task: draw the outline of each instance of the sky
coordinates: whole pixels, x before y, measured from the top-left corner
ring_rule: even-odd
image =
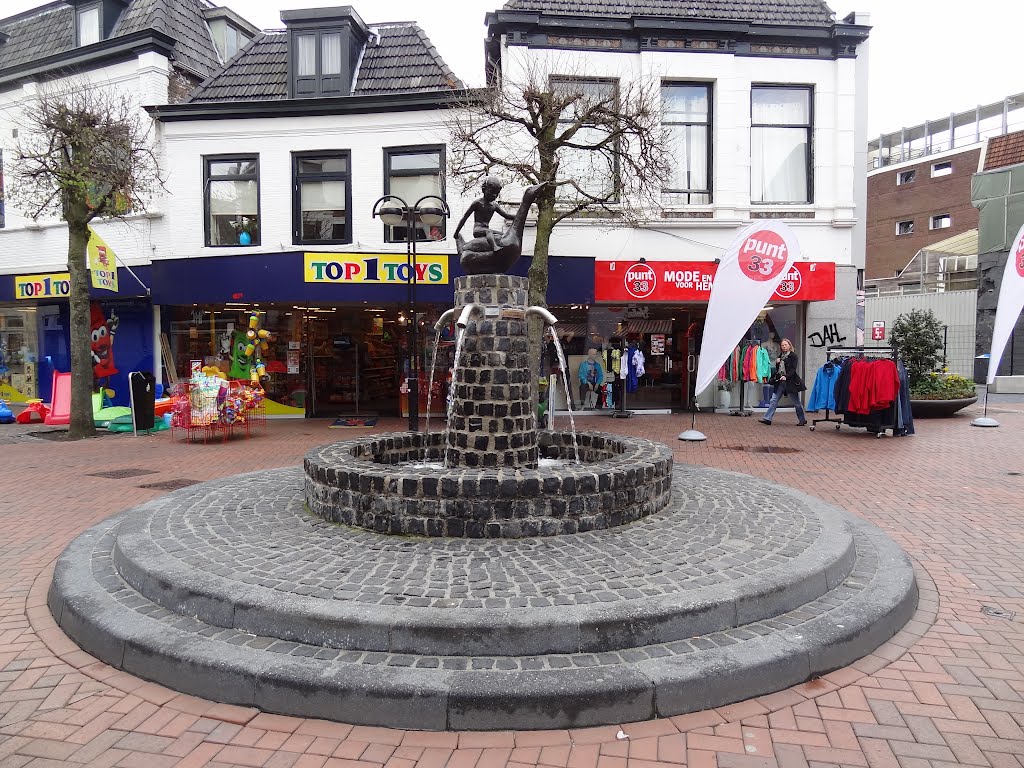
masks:
[[[903,126],[916,125],[1024,92],[1024,70],[1020,55],[1024,33],[1024,0],[829,0],[830,6],[840,19],[853,11],[870,13],[873,30],[870,37],[869,136],[898,131]],[[387,0],[383,2],[356,0],[218,0],[262,28],[281,28],[279,10],[327,5],[352,5],[367,23],[417,20],[454,72],[470,86],[483,85],[483,63],[484,15],[502,5],[505,0]],[[0,14],[7,16],[44,4],[38,0],[0,0]]]

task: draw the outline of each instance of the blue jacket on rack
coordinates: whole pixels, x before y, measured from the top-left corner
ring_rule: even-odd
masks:
[[[841,371],[841,367],[838,363],[828,362],[821,367],[817,373],[806,408],[807,412],[815,412],[822,409],[835,410],[835,385]]]

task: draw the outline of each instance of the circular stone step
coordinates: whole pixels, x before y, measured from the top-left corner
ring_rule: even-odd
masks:
[[[169,496],[95,525],[73,541],[59,559],[47,602],[62,629],[91,654],[111,665],[186,693],[278,713],[340,720],[352,723],[432,730],[583,727],[674,715],[722,705],[778,690],[847,664],[873,651],[911,618],[918,594],[910,561],[893,541],[872,525],[841,513],[855,540],[856,562],[843,582],[816,599],[773,617],[685,639],[608,652],[524,655],[437,655],[336,649],[309,643],[296,643],[209,624],[150,602],[125,582],[114,567],[114,549],[122,527],[132,519],[151,516],[174,501]],[[218,535],[232,540],[234,531],[214,524]],[[699,469],[697,473],[720,477],[725,474]]]
[[[599,653],[680,640],[777,616],[825,595],[849,576],[857,558],[849,522],[844,513],[816,499],[743,475],[685,466],[674,473],[670,508],[626,526],[580,534],[509,541],[388,536],[327,523],[303,509],[301,470],[282,469],[237,476],[180,490],[145,506],[118,525],[112,560],[120,577],[144,598],[174,613],[262,636],[331,648],[401,654],[512,656],[558,653]]]

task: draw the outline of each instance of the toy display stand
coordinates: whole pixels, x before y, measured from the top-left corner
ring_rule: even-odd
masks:
[[[184,438],[189,442],[219,440],[223,442],[236,434],[240,434],[247,438],[266,428],[266,415],[262,388],[247,382],[222,380],[214,377],[199,376],[172,386],[171,392],[171,425],[172,439]]]

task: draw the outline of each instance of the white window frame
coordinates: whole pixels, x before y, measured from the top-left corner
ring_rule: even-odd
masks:
[[[951,175],[953,171],[953,165],[951,160],[949,161],[943,161],[931,164],[931,178],[938,178]]]
[[[914,183],[916,180],[916,169],[908,169],[910,170],[900,171],[897,172],[896,182],[897,186]],[[909,176],[909,178],[904,178],[905,176]]]
[[[103,40],[103,15],[101,3],[97,2],[82,6],[75,9],[75,31],[76,41],[78,46],[92,45]],[[85,16],[91,12],[95,12],[96,25],[95,32],[96,39],[84,43],[82,33],[82,21]]]
[[[939,214],[930,217],[930,230],[946,229],[951,227],[952,223],[951,214],[947,213]],[[940,223],[942,220],[946,220],[944,224]]]
[[[897,237],[901,236],[914,235],[914,220],[906,220],[904,221],[898,221],[896,225],[896,235]],[[909,230],[905,232],[901,231],[901,226],[905,224],[909,224]]]

